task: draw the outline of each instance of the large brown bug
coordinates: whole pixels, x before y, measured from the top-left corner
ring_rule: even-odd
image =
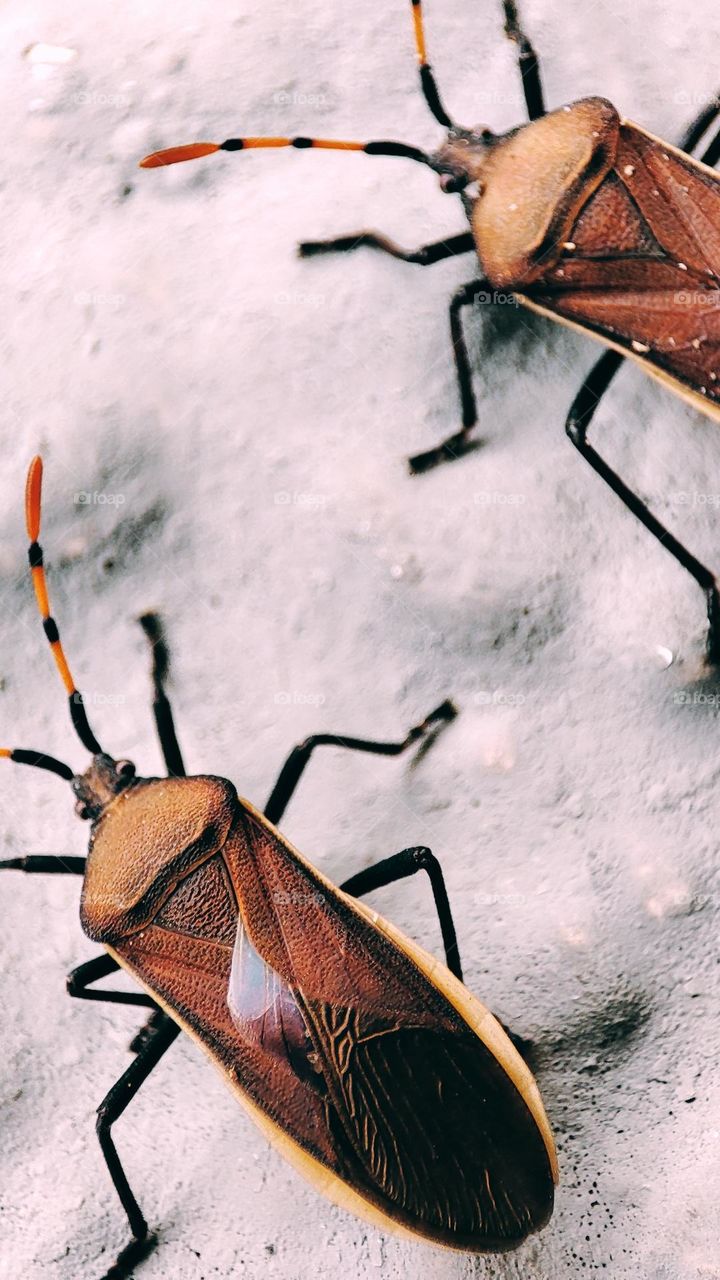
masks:
[[[331,240],[303,242],[299,251],[305,256],[369,246],[413,264],[428,265],[462,253],[476,251],[484,275],[457,290],[450,303],[450,327],[461,401],[462,427],[440,445],[410,459],[411,471],[420,472],[471,449],[477,410],[461,315],[480,296],[509,291],[524,305],[598,339],[609,348],[588,374],[567,415],[566,431],[582,455],[643,524],[693,577],[706,596],[708,618],[707,657],[720,662],[720,597],[714,576],[669,532],[586,439],[597,406],[626,355],[703,413],[720,420],[720,180],[712,167],[720,156],[720,132],[697,161],[689,157],[720,113],[720,98],[703,110],[675,148],[621,118],[607,100],[589,97],[546,115],[537,55],[520,24],[515,0],[504,0],[505,32],[516,43],[529,124],[498,136],[485,127],[467,129],[456,124],[444,108],[427,58],[420,0],[411,0],[422,89],[433,116],[448,131],[444,143],[433,155],[399,142],[358,143],[306,138],[232,138],[220,144],[198,143],[155,152],[141,162],[148,169],[214,153],[260,147],[329,148],[408,157],[438,172],[444,192],[460,192],[472,230],[408,252],[377,232],[361,230]]]
[[[464,985],[453,921],[440,865],[426,847],[410,847],[356,874],[337,888],[291,847],[276,828],[314,751],[321,744],[395,757],[457,714],[447,700],[396,744],[325,734],[309,738],[290,753],[262,813],[238,796],[230,781],[212,776],[186,776],[165,687],[167,653],[156,616],[142,619],[154,651],[155,722],[169,777],[137,778],[133,764],[104,753],[89,724],[50,612],[42,551],[39,545],[42,463],[36,457],[29,470],[26,498],[30,566],[44,629],[69,698],[73,726],[93,760],[82,776],[43,752],[3,749],[0,755],[50,771],[72,784],[78,815],[92,822],[88,859],[33,856],[5,859],[0,868],[82,875],[81,915],[84,932],[106,950],[68,975],[68,990],[73,997],[150,1007],[150,1020],[131,1044],[136,1057],[98,1108],[97,1133],[108,1169],[130,1224],[132,1238],[104,1279],[126,1278],[155,1242],[120,1162],[111,1127],[182,1029],[202,1046],[270,1141],[329,1198],[386,1229],[457,1249],[477,1252],[509,1250],[546,1224],[552,1211],[557,1168],[554,1143],[536,1083],[507,1032]],[[446,966],[358,900],[360,895],[421,871],[430,877],[445,949]],[[97,989],[92,985],[123,967],[144,992]]]

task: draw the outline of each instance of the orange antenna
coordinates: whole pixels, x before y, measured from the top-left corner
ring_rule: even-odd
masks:
[[[406,157],[434,168],[435,162],[431,156],[419,149],[400,142],[391,141],[361,142],[303,137],[245,137],[228,139],[222,143],[198,142],[172,147],[152,153],[139,162],[139,167],[147,169],[161,167],[192,160],[222,151],[234,151],[265,148],[276,148],[317,149],[362,152],[366,154]]]
[[[453,128],[453,122],[443,106],[427,56],[421,0],[411,0],[415,40],[422,90],[427,104],[434,117],[440,124],[449,129]]]
[[[67,781],[72,781],[74,776],[73,771],[70,767],[45,753],[21,749],[0,748],[0,758],[6,758],[16,763],[30,765],[44,769],[57,775]]]
[[[28,553],[36,599],[46,635],[59,673],[69,698],[70,715],[75,729],[84,746],[94,755],[103,753],[89,725],[82,697],[75,685],[61,642],[56,622],[51,616],[44,565],[42,549],[38,541],[41,523],[42,459],[37,455],[32,461],[28,471],[25,500],[26,524],[30,545]],[[28,763],[38,763],[35,761],[20,761]]]
[[[402,156],[436,168],[434,158],[417,148],[394,141],[363,142],[301,137],[249,137],[228,139],[223,143],[197,142],[168,148],[151,153],[139,162],[139,167],[148,169],[167,166],[204,157],[219,151],[231,151],[261,148],[272,148],[323,149],[361,152],[372,155]],[[447,129],[453,129],[454,125],[442,103],[427,55],[421,0],[411,0],[415,40],[422,90],[426,103],[437,122]]]

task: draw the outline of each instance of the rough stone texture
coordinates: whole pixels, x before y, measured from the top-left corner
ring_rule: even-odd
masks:
[[[511,1259],[470,1259],[384,1238],[320,1200],[271,1152],[197,1050],[180,1040],[117,1127],[117,1145],[163,1247],[138,1271],[144,1280],[328,1276],[541,1280],[602,1273],[620,1280],[709,1280],[718,1276],[718,1087],[717,682],[702,675],[703,604],[697,589],[594,477],[562,435],[563,415],[597,348],[579,337],[503,306],[471,323],[484,446],[466,461],[411,481],[401,459],[453,429],[457,409],[445,314],[450,291],[474,273],[470,258],[422,270],[369,254],[302,262],[293,253],[296,240],[376,225],[411,246],[463,227],[460,206],[439,193],[433,176],[400,160],[285,153],[218,158],[164,173],[139,173],[136,158],[161,144],[249,131],[399,137],[430,144],[439,136],[418,95],[406,3],[349,8],[317,3],[64,5],[25,2],[2,11],[4,192],[0,543],[2,734],[7,743],[47,749],[82,767],[26,580],[21,494],[27,458],[40,448],[46,457],[45,541],[56,613],[99,735],[110,750],[156,772],[146,658],[135,616],[151,606],[164,613],[174,656],[172,695],[189,768],[224,774],[261,804],[290,745],[318,728],[393,738],[451,693],[463,713],[422,759],[391,761],[328,752],[315,762],[287,817],[288,836],[337,879],[406,844],[428,842],[445,866],[470,987],[536,1045],[536,1069],[559,1142],[562,1182],[552,1225]],[[4,1280],[99,1278],[127,1234],[93,1134],[94,1107],[124,1067],[137,1012],[68,1001],[63,973],[94,952],[77,925],[77,881],[5,874],[1,880],[0,1273]],[[543,54],[550,105],[600,91],[647,128],[672,138],[717,85],[715,6],[527,3],[527,23]],[[611,458],[707,563],[720,565],[718,429],[627,368],[598,416],[597,435]],[[493,2],[427,1],[428,38],[441,88],[458,119],[505,127],[522,119],[517,78]],[[84,833],[58,780],[7,765],[0,776],[2,852],[82,852]],[[385,889],[376,905],[429,946],[440,942],[426,882]],[[26,54],[39,41],[76,51],[53,67]]]

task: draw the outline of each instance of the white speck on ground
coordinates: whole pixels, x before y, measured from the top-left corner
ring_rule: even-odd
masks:
[[[291,839],[337,880],[404,845],[428,843],[443,862],[470,988],[536,1046],[535,1068],[558,1141],[562,1179],[552,1224],[511,1258],[474,1259],[387,1239],[324,1202],[272,1153],[199,1052],[180,1039],[116,1127],[117,1145],[161,1247],[136,1273],[145,1280],[422,1274],[424,1280],[549,1280],[601,1273],[616,1280],[706,1280],[717,1276],[720,1023],[718,1019],[718,682],[702,675],[703,605],[699,590],[602,485],[563,436],[564,413],[598,348],[512,306],[479,308],[469,322],[484,445],[466,460],[411,481],[402,460],[455,429],[458,409],[445,315],[451,292],[476,271],[469,257],[424,270],[369,253],[299,261],[295,242],[374,225],[411,247],[463,228],[461,210],[430,174],[401,160],[287,151],[215,158],[161,173],[138,172],[137,158],[160,145],[251,132],[395,137],[430,146],[439,136],[419,96],[406,0],[347,10],[309,0],[286,4],[63,5],[28,3],[3,8],[4,227],[0,669],[3,743],[45,749],[82,766],[35,613],[25,569],[22,487],[28,458],[39,449],[46,459],[45,543],[55,612],[100,738],[148,774],[161,768],[150,719],[146,652],[135,617],[149,607],[162,611],[173,653],[172,699],[190,770],[224,774],[261,804],[290,746],[316,729],[394,738],[450,694],[463,712],[422,759],[381,760],[329,751],[314,761],[284,824]],[[4,1280],[94,1280],[109,1264],[128,1230],[94,1139],[94,1108],[125,1067],[138,1011],[67,1000],[63,974],[97,951],[79,932],[76,880],[1,876],[0,1273]],[[549,105],[600,92],[652,132],[674,140],[716,86],[714,6],[560,6],[556,0],[527,0],[525,21],[543,57]],[[705,563],[720,566],[718,427],[626,367],[615,382],[593,430],[609,458]],[[523,120],[517,76],[494,1],[427,0],[428,42],[442,92],[459,120],[505,128]],[[3,764],[0,785],[3,852],[82,852],[84,834],[60,781]],[[388,888],[373,901],[411,935],[437,950],[439,936],[426,882]]]

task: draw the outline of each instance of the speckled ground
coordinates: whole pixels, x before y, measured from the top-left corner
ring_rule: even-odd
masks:
[[[144,1280],[420,1276],[425,1280],[555,1280],[594,1274],[627,1280],[718,1280],[720,1100],[718,1089],[718,683],[702,675],[703,605],[697,589],[602,487],[562,435],[563,415],[596,347],[506,306],[472,323],[484,446],[463,462],[411,481],[401,460],[454,428],[457,402],[447,340],[447,298],[474,270],[469,258],[422,270],[375,256],[299,261],[295,241],[375,225],[412,246],[463,227],[460,205],[442,196],[432,175],[399,160],[287,153],[227,157],[166,173],[139,173],[136,159],[164,143],[252,131],[437,140],[418,93],[406,3],[350,9],[304,0],[294,4],[42,4],[27,0],[0,13],[4,157],[0,552],[2,735],[7,744],[44,748],[81,766],[26,580],[21,488],[30,455],[46,455],[46,544],[56,613],[100,738],[147,773],[159,768],[138,612],[160,608],[173,646],[176,718],[190,769],[224,774],[261,804],[290,745],[315,729],[395,737],[450,693],[463,713],[422,759],[389,761],[329,752],[316,760],[286,819],[289,838],[337,879],[406,844],[428,842],[444,863],[470,987],[536,1045],[536,1070],[559,1143],[562,1182],[548,1230],[509,1259],[470,1259],[384,1238],[319,1199],[266,1145],[195,1048],[180,1040],[117,1127],[117,1144],[162,1247],[138,1272]],[[95,951],[78,929],[76,881],[5,874],[1,879],[0,1274],[4,1280],[96,1280],[125,1240],[125,1226],[93,1136],[94,1108],[128,1061],[134,1012],[67,1000],[63,973]],[[682,7],[527,0],[527,23],[543,55],[550,104],[601,91],[650,130],[672,138],[716,86],[717,14],[709,0]],[[716,427],[626,369],[598,417],[597,432],[611,458],[706,562],[720,567],[720,441]],[[426,0],[428,37],[441,88],[458,119],[504,127],[521,119],[518,83],[494,1]],[[0,776],[2,853],[83,850],[84,833],[58,780],[7,765]],[[431,948],[440,944],[426,883],[407,883],[376,895],[377,907]],[[61,63],[35,48],[41,42],[73,52]]]

